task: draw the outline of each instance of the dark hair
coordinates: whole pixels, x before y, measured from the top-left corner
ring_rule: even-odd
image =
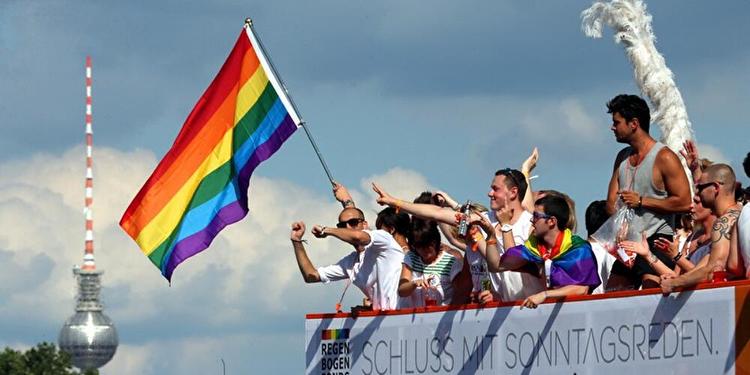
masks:
[[[750,153],[749,151],[742,163],[744,171],[747,177],[750,177]]]
[[[394,207],[387,207],[378,213],[376,221],[376,228],[381,229],[384,225],[394,229],[396,233],[406,236],[408,235],[411,220],[408,214],[401,212],[397,213]]]
[[[568,222],[564,224],[567,229],[571,229],[571,231],[575,232],[577,228],[576,212],[575,207],[575,201],[566,194],[555,190],[541,190],[537,193],[544,193],[544,195],[553,195],[558,196],[564,199],[568,205],[569,211],[569,217]]]
[[[608,113],[619,113],[626,121],[630,121],[634,118],[638,118],[640,127],[647,133],[649,132],[650,122],[650,113],[648,105],[643,99],[638,96],[621,94],[616,96],[607,103]]]
[[[526,179],[522,172],[518,170],[509,168],[504,168],[506,169],[501,169],[496,172],[494,176],[499,176],[501,175],[506,177],[505,179],[506,187],[509,189],[513,187],[518,187],[519,202],[523,200],[528,186]]]
[[[436,222],[416,218],[411,221],[411,227],[408,236],[408,241],[411,249],[422,248],[432,245],[434,246],[436,251],[439,251],[441,242],[441,236]]]
[[[424,204],[435,204],[435,201],[433,200],[433,196],[432,192],[428,191],[424,191],[413,200],[413,203]]]
[[[560,230],[564,230],[569,219],[570,213],[569,206],[565,199],[559,196],[552,195],[548,195],[535,201],[535,205],[539,205],[544,207],[544,213],[557,219],[557,228]]]
[[[608,219],[610,215],[606,212],[606,200],[598,200],[590,203],[586,210],[585,215],[585,223],[587,232],[589,236],[593,235]]]

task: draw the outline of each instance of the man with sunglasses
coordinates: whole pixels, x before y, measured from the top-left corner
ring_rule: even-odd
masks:
[[[740,214],[741,205],[735,201],[735,193],[736,177],[731,167],[725,164],[714,164],[706,169],[700,176],[695,186],[695,193],[700,199],[703,206],[710,209],[717,218],[711,230],[711,248],[709,254],[700,261],[694,269],[678,277],[673,274],[662,276],[661,287],[666,294],[678,288],[693,286],[701,282],[708,281],[712,278],[719,281],[723,280],[727,271],[737,276],[744,276],[739,273],[739,257],[736,246],[732,246],[732,240],[736,241],[736,221]]]
[[[648,239],[649,247],[653,248],[657,237],[672,241],[675,225],[675,214],[689,212],[691,203],[689,182],[678,156],[670,149],[649,135],[650,115],[648,106],[642,98],[634,95],[618,95],[607,103],[608,113],[612,113],[612,123],[611,128],[617,141],[629,145],[618,153],[609,185],[607,199],[607,211],[611,216],[620,207],[624,206],[633,209],[636,217],[629,225],[636,232],[645,232]],[[626,276],[636,289],[642,284],[646,287],[658,287],[660,278],[645,258],[638,256],[632,269],[628,269],[619,262],[612,267],[612,274]],[[657,256],[668,268],[674,268],[674,261],[660,252],[656,252]]]
[[[292,223],[290,238],[293,244],[296,259],[303,278],[307,283],[321,282],[325,283],[348,279],[363,292],[372,303],[374,310],[390,310],[398,308],[399,299],[397,290],[404,254],[401,248],[392,235],[384,230],[369,230],[363,213],[359,208],[347,207],[342,210],[335,227],[315,225],[310,232],[318,238],[334,237],[353,246],[355,250],[334,264],[316,268],[310,260],[305,250],[303,236],[305,232],[305,224],[300,221]]]
[[[522,270],[536,274],[540,269],[546,280],[546,288],[527,297],[522,304],[523,307],[535,308],[547,298],[587,294],[601,284],[596,259],[589,242],[575,235],[566,227],[570,214],[570,209],[565,199],[559,196],[550,195],[536,200],[534,211],[531,215],[532,235],[525,241],[507,249],[500,255],[492,224],[484,218],[478,222],[489,234],[486,244],[487,260],[490,270],[502,272]]]

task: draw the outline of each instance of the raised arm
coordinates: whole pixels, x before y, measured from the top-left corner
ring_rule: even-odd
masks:
[[[305,231],[305,225],[302,221],[292,223],[291,228],[290,240],[292,241],[296,259],[300,271],[306,283],[311,283],[320,282],[321,280],[319,273],[310,260],[306,252],[302,238]]]
[[[391,206],[410,214],[424,219],[433,220],[447,224],[452,225],[456,224],[456,212],[451,209],[441,207],[430,204],[418,204],[398,199],[391,196],[375,183],[372,183],[373,190],[378,194],[377,201],[378,204]]]
[[[336,200],[341,203],[344,208],[352,208],[356,207],[354,202],[351,196],[346,187],[337,182],[334,182],[333,187],[333,193]]]
[[[522,202],[522,207],[526,210],[532,212],[534,209],[534,200],[531,185],[531,173],[535,168],[538,161],[539,155],[537,147],[534,148],[529,156],[523,163],[521,167],[521,173],[526,177],[527,186],[523,201]]]
[[[693,177],[693,181],[698,181],[702,173],[702,169],[699,160],[699,156],[697,148],[695,144],[692,140],[686,140],[683,144],[683,148],[679,153],[684,157]]]

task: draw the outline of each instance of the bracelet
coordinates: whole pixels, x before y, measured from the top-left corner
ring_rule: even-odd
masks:
[[[679,261],[678,260],[683,256],[683,253],[682,252],[678,252],[678,253],[673,259],[673,260],[675,263]]]
[[[658,262],[659,260],[653,252],[651,253],[650,253],[648,261],[649,261],[649,265],[652,265]]]
[[[343,200],[342,205],[346,208],[350,206],[354,206],[354,203],[352,199],[348,199],[344,201]]]
[[[637,208],[642,208],[643,204],[643,197],[641,196],[639,196],[639,200]]]
[[[292,242],[297,243],[307,243],[307,241],[306,240],[302,240],[290,239]]]
[[[327,234],[326,235],[325,230],[328,228],[325,226],[324,225],[321,229],[321,234],[322,236],[326,236]]]
[[[486,244],[487,246],[491,245],[495,245],[497,244],[497,240],[495,238],[491,238],[487,240],[486,239]]]
[[[401,200],[396,200],[395,207],[395,213],[398,214],[400,213],[401,207],[400,202],[401,204]]]

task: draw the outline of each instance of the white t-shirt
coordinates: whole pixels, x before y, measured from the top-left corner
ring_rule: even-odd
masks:
[[[746,277],[750,276],[750,203],[746,203],[743,207],[737,222],[739,251],[743,258],[746,269]]]
[[[404,254],[400,246],[388,232],[381,230],[365,230],[370,236],[371,241],[362,252],[353,252],[332,265],[317,268],[322,283],[326,283],[349,278],[372,302],[374,310],[392,310],[398,308],[399,297],[397,291]]]
[[[600,294],[605,292],[606,288],[606,283],[609,277],[611,269],[616,260],[616,258],[609,253],[607,251],[604,247],[594,240],[590,240],[591,247],[596,259],[601,283],[597,288],[592,291],[592,294]]]
[[[453,290],[452,281],[461,271],[463,267],[463,261],[456,257],[446,251],[442,251],[437,259],[430,264],[425,264],[417,252],[413,250],[407,253],[404,257],[404,264],[412,271],[412,280],[423,279],[428,281],[430,286],[429,291],[422,288],[416,288],[409,297],[406,297],[402,303],[403,307],[421,307],[425,305],[425,301],[428,297],[436,301],[436,305],[446,305],[450,303],[453,296]]]
[[[493,295],[504,301],[511,301],[520,300],[546,289],[544,282],[541,278],[524,272],[507,271],[498,273],[489,272],[489,277],[492,283]],[[473,251],[469,246],[464,253],[472,275],[473,291],[481,291],[481,279],[484,274],[486,265],[485,260],[479,251]],[[512,229],[515,245],[521,245],[527,240],[531,230],[531,222],[532,214],[524,210],[516,222],[512,225]],[[504,254],[505,250],[502,239],[502,234],[494,213],[486,213],[484,215],[496,229],[498,240],[497,246],[500,257]]]

